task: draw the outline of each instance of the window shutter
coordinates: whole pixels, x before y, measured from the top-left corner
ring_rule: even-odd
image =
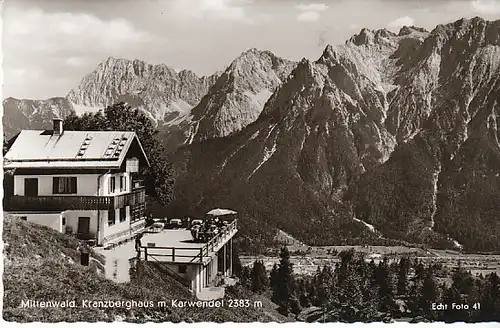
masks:
[[[71,193],[75,193],[76,195],[77,191],[77,177],[71,177]]]
[[[59,178],[57,177],[53,177],[53,194],[58,194],[59,182]]]

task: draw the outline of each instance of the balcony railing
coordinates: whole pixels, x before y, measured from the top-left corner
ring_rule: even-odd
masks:
[[[28,210],[58,211],[71,210],[111,210],[121,208],[125,206],[134,206],[145,202],[145,188],[140,188],[128,193],[115,196],[12,196],[4,200],[4,206],[6,210],[15,211]]]

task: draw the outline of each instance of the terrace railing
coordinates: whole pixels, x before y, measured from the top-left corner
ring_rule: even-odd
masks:
[[[226,226],[216,235],[203,246],[199,248],[187,247],[177,247],[155,246],[143,246],[141,247],[143,251],[145,260],[152,256],[152,257],[161,258],[163,262],[172,262],[195,263],[203,263],[203,259],[209,256],[209,254],[214,252],[221,242],[227,242],[226,238],[231,234],[237,230],[237,221],[236,219]],[[163,251],[161,253],[155,252],[155,250]],[[179,261],[181,259],[185,259],[187,260]]]

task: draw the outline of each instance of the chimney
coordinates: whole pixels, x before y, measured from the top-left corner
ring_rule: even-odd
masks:
[[[59,118],[54,118],[53,121],[53,135],[55,136],[59,136],[63,134],[63,120]]]

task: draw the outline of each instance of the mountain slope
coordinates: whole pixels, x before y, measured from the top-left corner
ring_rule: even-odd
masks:
[[[175,120],[179,121],[186,118],[191,108],[197,104],[217,78],[217,74],[207,77],[198,77],[192,71],[184,70],[177,73],[171,68],[163,64],[157,65],[152,65],[139,60],[118,59],[111,57],[99,64],[95,70],[83,78],[79,85],[68,93],[67,98],[79,108],[84,109],[101,108],[120,101],[125,101],[132,105],[143,109],[154,121],[161,123],[170,123]]]
[[[386,237],[443,244],[452,241],[447,235],[461,243],[468,249],[498,250],[500,227],[494,218],[500,211],[493,195],[499,191],[498,98],[500,22],[487,22],[479,18],[437,26],[432,32],[413,27],[404,27],[397,35],[385,30],[373,31],[364,29],[341,46],[327,47],[320,59],[315,62],[304,60],[295,68],[290,78],[270,97],[256,122],[230,137],[184,147],[178,151],[176,198],[170,209],[172,215],[184,208],[202,212],[209,204],[230,205],[263,224],[278,227],[307,242],[325,243],[359,236],[364,221],[375,226]],[[486,193],[486,199],[479,196],[480,192]],[[465,201],[472,194],[475,200]]]
[[[5,136],[9,138],[20,132],[21,129],[52,129],[52,120],[56,117],[63,118],[75,113],[73,106],[66,98],[60,98],[50,98],[46,100],[36,100],[24,99],[8,98],[3,101],[3,109],[4,113],[3,120],[3,127]]]
[[[253,48],[248,50],[235,59],[218,79],[201,101],[192,111],[192,121],[188,133],[188,143],[201,141],[206,139],[226,136],[245,127],[256,120],[263,108],[267,100],[271,95],[286,79],[296,63],[278,57],[268,51],[260,51]]]
[[[182,148],[174,158],[177,163],[176,199],[171,207],[173,214],[186,208],[195,211],[212,204],[235,207],[247,213],[261,224],[277,226],[310,243],[348,242],[358,237],[371,238],[371,232],[363,230],[363,224],[352,219],[348,208],[341,201],[341,197],[351,180],[373,166],[386,160],[394,146],[394,139],[386,130],[383,123],[388,102],[386,98],[392,72],[385,68],[391,60],[390,56],[397,48],[402,39],[384,30],[375,32],[364,30],[343,46],[326,48],[321,58],[315,64],[303,59],[293,71],[289,79],[269,99],[258,120],[239,133],[226,138]],[[406,38],[420,38],[420,35],[411,35]],[[383,40],[381,47],[377,40]]]

